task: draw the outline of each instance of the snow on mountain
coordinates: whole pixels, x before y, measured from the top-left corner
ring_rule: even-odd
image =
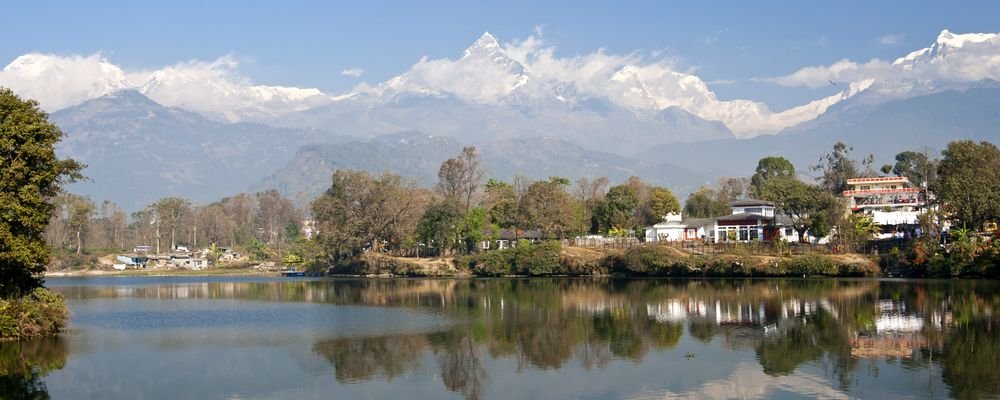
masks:
[[[336,97],[316,89],[255,84],[238,75],[238,60],[228,55],[213,61],[188,61],[150,71],[124,71],[100,55],[66,57],[33,53],[19,57],[0,71],[0,83],[27,97],[37,98],[46,110],[55,110],[122,89],[133,88],[166,106],[179,107],[226,121],[278,122],[308,111],[344,108],[330,115],[355,116],[356,111],[370,110],[362,117],[377,125],[418,129],[401,116],[422,114],[420,109],[405,113],[400,107],[438,106],[457,102],[507,115],[511,112],[525,114],[527,123],[548,112],[554,122],[576,112],[589,112],[588,117],[621,113],[612,108],[632,113],[637,121],[649,120],[659,112],[674,107],[708,121],[720,121],[738,138],[769,134],[816,119],[838,103],[872,104],[967,86],[983,79],[1000,80],[1000,35],[991,33],[955,34],[944,29],[931,46],[910,53],[891,62],[876,59],[863,64],[844,59],[828,66],[807,67],[787,76],[767,79],[780,85],[819,87],[834,82],[849,82],[840,93],[776,113],[764,103],[746,99],[720,100],[704,81],[696,75],[677,70],[670,60],[649,59],[638,53],[618,55],[599,50],[589,54],[566,57],[555,56],[554,48],[535,36],[503,44],[487,31],[456,58],[422,58],[402,74],[377,84],[362,83],[348,93]],[[373,110],[393,104],[395,115],[384,116]],[[458,124],[446,129],[454,131],[479,129]],[[509,130],[538,130],[543,127],[510,126]],[[362,129],[372,124],[347,124]],[[332,122],[330,118],[312,118]]]
[[[124,71],[108,61],[100,55],[62,57],[50,54],[30,53],[16,58],[0,71],[0,86],[9,87],[21,96],[38,100],[45,110],[53,111],[113,92],[131,87]]]
[[[168,106],[188,109],[231,122],[266,119],[326,104],[334,99],[315,88],[306,88],[254,85],[233,76],[232,72],[238,64],[231,57],[224,57],[212,63],[191,62],[164,68],[151,73],[137,89],[159,103]]]
[[[37,99],[45,110],[55,111],[121,90],[136,89],[161,104],[172,107],[180,107],[216,118],[233,122],[249,119],[264,119],[329,103],[336,100],[316,89],[254,85],[234,73],[239,64],[233,57],[225,56],[213,62],[194,61],[181,63],[152,71],[125,71],[110,62],[100,54],[85,56],[60,56],[49,54],[30,53],[17,58],[0,71],[0,85],[9,87],[22,96]]]

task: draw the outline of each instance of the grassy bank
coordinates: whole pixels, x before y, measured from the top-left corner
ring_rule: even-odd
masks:
[[[473,255],[456,257],[452,263],[443,262],[447,269],[429,273],[425,270],[413,275],[414,268],[399,268],[407,263],[406,259],[383,257],[377,264],[367,260],[359,260],[353,270],[375,275],[388,273],[405,276],[550,276],[554,275],[577,276],[598,276],[615,275],[645,277],[790,277],[813,276],[845,277],[878,276],[880,272],[878,264],[868,258],[853,254],[831,255],[809,255],[778,257],[730,254],[712,255],[695,255],[670,247],[650,245],[610,251],[574,247],[562,248],[557,241],[537,244],[522,244],[515,248],[491,251]]]

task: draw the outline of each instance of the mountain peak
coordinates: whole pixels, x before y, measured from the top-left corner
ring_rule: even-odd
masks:
[[[978,33],[956,34],[951,32],[946,28],[939,33],[936,43],[941,47],[959,48],[968,43],[980,43],[989,41],[997,38],[999,35],[991,33]]]
[[[470,47],[465,50],[463,57],[468,57],[474,54],[489,54],[500,51],[502,50],[496,38],[488,32],[484,32]]]

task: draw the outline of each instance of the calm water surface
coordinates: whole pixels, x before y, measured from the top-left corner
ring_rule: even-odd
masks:
[[[794,280],[591,280],[587,279],[359,280],[188,277],[50,278],[47,285],[66,296],[72,315],[69,332],[54,340],[0,344],[0,398],[51,396],[56,399],[286,399],[340,398],[481,399],[846,398],[979,398],[1000,396],[1000,322],[993,315],[1000,305],[998,282],[956,281]]]

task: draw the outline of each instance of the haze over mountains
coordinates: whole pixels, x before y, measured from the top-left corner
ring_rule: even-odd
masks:
[[[788,157],[803,171],[837,140],[847,141],[861,153],[874,152],[880,165],[898,151],[928,147],[936,154],[949,139],[966,138],[1000,141],[1000,83],[1000,36],[993,34],[957,35],[944,30],[933,44],[890,62],[875,60],[860,65],[846,60],[828,66],[808,67],[787,76],[763,79],[781,85],[833,85],[844,87],[840,93],[777,113],[752,100],[720,100],[696,74],[674,71],[669,63],[600,52],[562,59],[534,38],[503,45],[487,32],[455,59],[421,59],[404,73],[375,85],[361,84],[349,93],[333,95],[315,89],[255,85],[233,76],[237,61],[227,56],[208,64],[194,61],[152,71],[126,71],[98,55],[86,57],[31,54],[19,57],[0,71],[0,83],[23,96],[37,98],[68,135],[58,150],[91,165],[85,173],[93,179],[72,189],[99,199],[109,198],[133,210],[167,194],[207,201],[248,189],[276,188],[303,201],[323,190],[334,167],[390,170],[432,185],[440,163],[467,145],[477,145],[492,176],[508,179],[515,171],[539,178],[550,176],[607,176],[618,182],[632,173],[672,188],[681,196],[721,175],[748,175],[759,157],[775,154]]]

